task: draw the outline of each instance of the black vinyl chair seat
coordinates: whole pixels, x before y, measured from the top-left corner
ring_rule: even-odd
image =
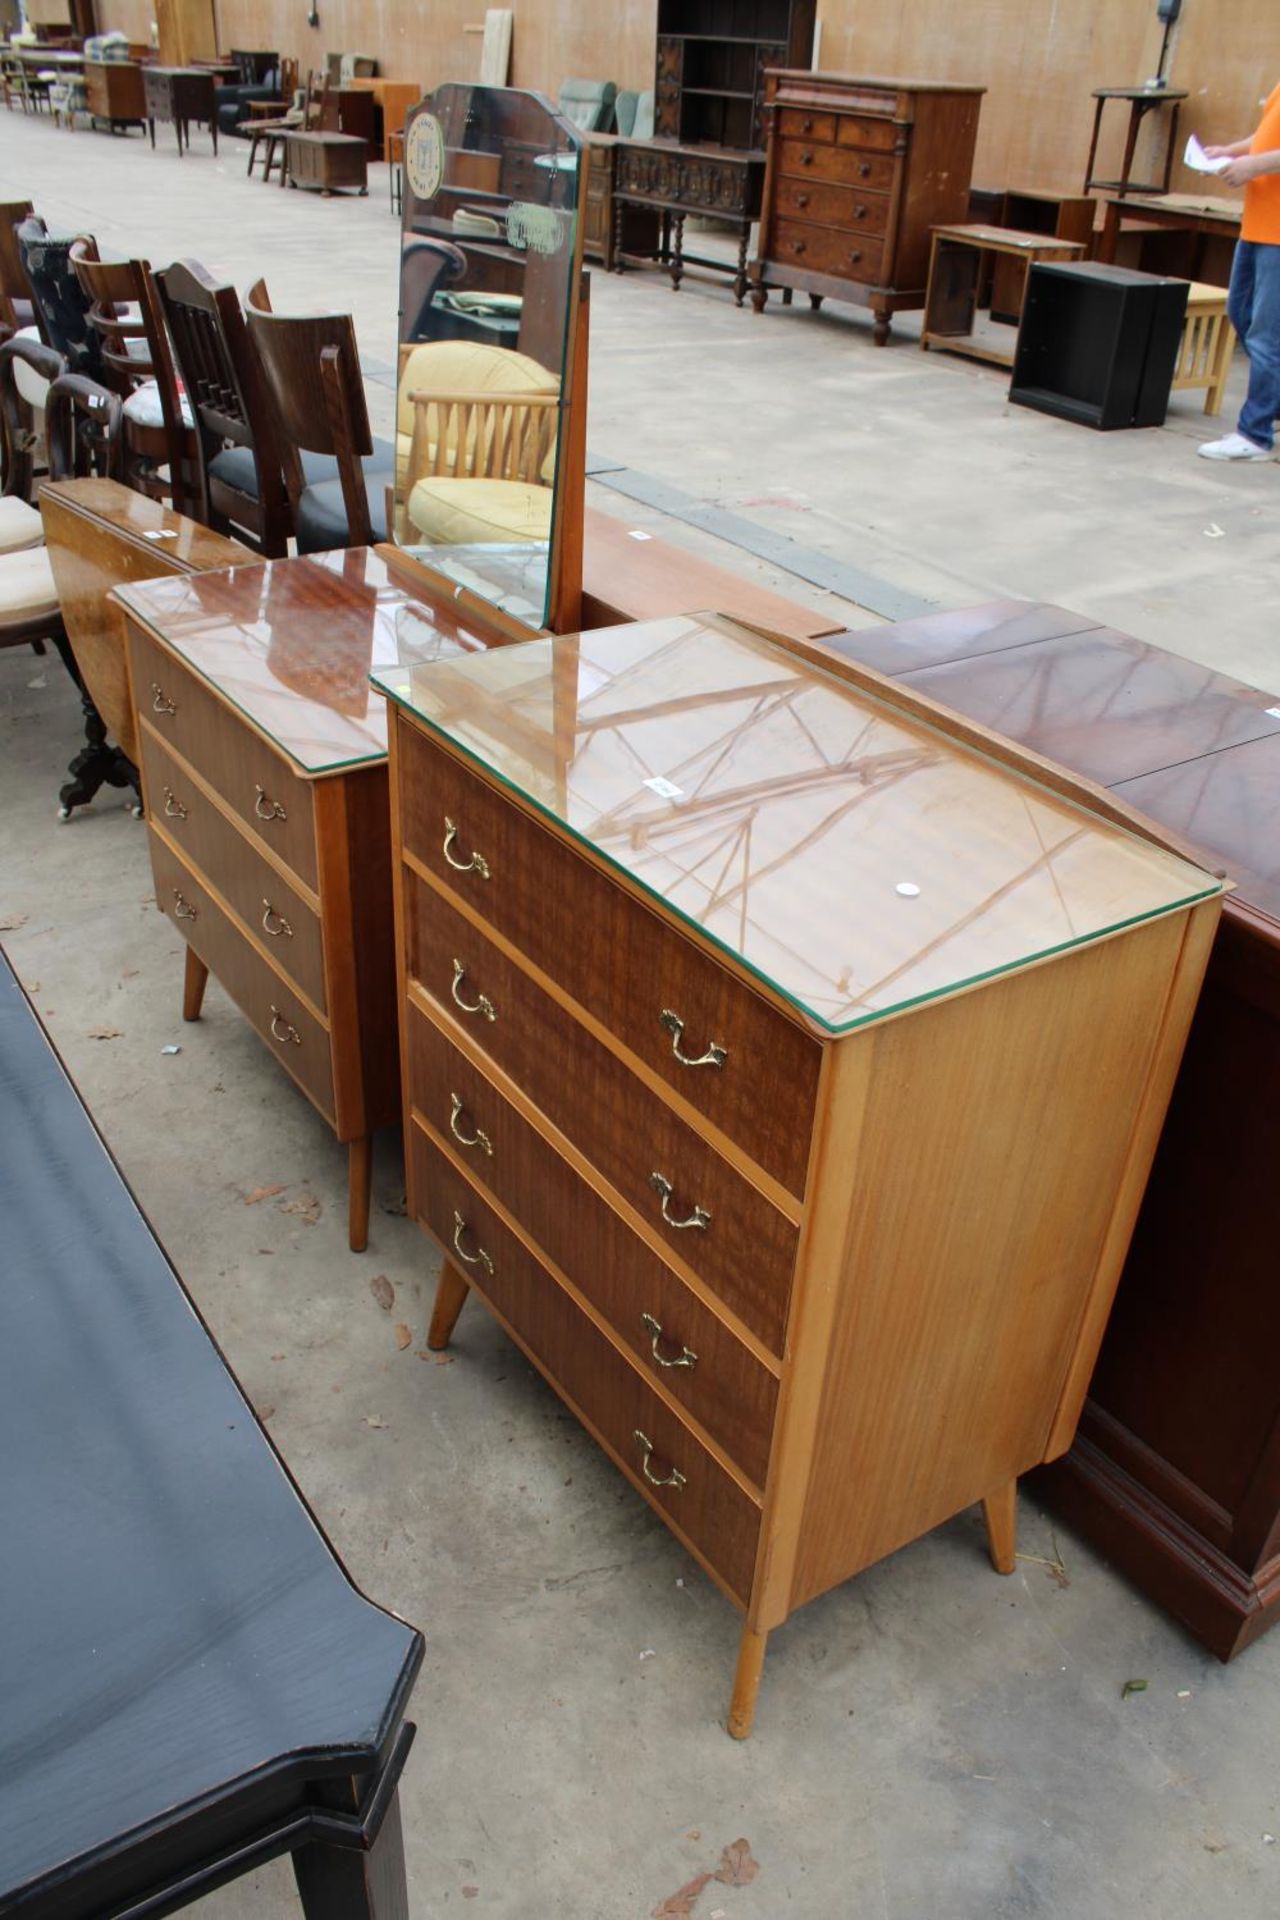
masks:
[[[5,1224],[5,1274],[0,1296],[0,1528],[5,1567],[0,1582],[0,1912],[47,1920],[171,1910],[276,1853],[291,1851],[307,1912],[330,1913],[335,1876],[354,1875],[353,1913],[373,1914],[401,1855],[394,1782],[412,1731],[401,1720],[422,1655],[421,1636],[356,1590],[291,1480],[130,1193],[9,967],[0,955],[0,1207]]]
[[[349,545],[348,524],[340,478],[335,478],[304,487],[296,507],[295,524],[298,553],[305,554],[331,551]],[[386,496],[395,479],[394,454],[388,447],[384,466],[378,466],[378,449],[375,443],[375,453],[364,465],[363,474],[373,538],[377,541],[388,540]]]

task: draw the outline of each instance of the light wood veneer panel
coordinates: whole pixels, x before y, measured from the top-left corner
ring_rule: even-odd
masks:
[[[573,1142],[655,1232],[777,1353],[782,1350],[798,1229],[735,1167],[631,1073],[618,1056],[594,1038],[440,895],[407,869],[404,892],[409,972],[454,1026],[497,1064],[564,1135]],[[660,1196],[650,1182],[655,1171],[673,1183],[667,1210],[679,1221],[701,1206],[711,1217],[706,1229],[671,1227],[663,1222]],[[495,1019],[461,1011],[454,996],[455,960],[464,970],[457,992],[472,1006],[483,995],[496,1011]]]
[[[650,1068],[798,1198],[803,1195],[822,1045],[713,958],[514,804],[510,798],[415,729],[400,727],[406,775],[401,791],[403,848],[600,1022]],[[682,1066],[660,1017],[669,1009],[685,1021],[681,1050],[696,1057],[713,1041],[727,1050],[723,1067]],[[458,830],[450,851],[455,861],[482,857],[490,877],[452,868],[442,848],[450,819]],[[767,1071],[770,1097],[760,1099],[761,1078]]]
[[[287,761],[175,658],[130,621],[129,640],[134,696],[139,714],[216,788],[245,825],[313,890],[317,885],[317,852],[310,783],[294,773]]]
[[[254,1026],[287,1071],[331,1123],[336,1123],[329,1034],[291,987],[247,941],[243,932],[217,903],[208,887],[153,828],[151,832],[152,867],[158,905]],[[194,919],[179,908],[194,909]]]
[[[424,1142],[428,1166],[418,1189],[419,1217],[450,1259],[486,1299],[555,1386],[578,1411],[632,1481],[743,1604],[750,1589],[760,1519],[759,1508],[603,1334],[452,1164]],[[685,1478],[682,1486],[654,1486],[644,1479],[637,1429],[654,1445],[649,1468],[660,1479],[675,1470]],[[455,1238],[459,1216],[464,1224],[459,1243],[471,1264],[460,1259]]]
[[[149,804],[168,835],[263,943],[270,941],[274,958],[322,1013],[326,1006],[323,946],[320,921],[312,906],[255,847],[242,830],[228,819],[189,770],[166,749],[145,721],[138,730]]]
[[[869,1032],[839,1051],[831,1094],[830,1124],[840,1127],[845,1075],[860,1110],[856,1164],[844,1224],[838,1292],[828,1334],[804,1370],[821,1397],[790,1601],[795,1607],[1043,1461],[1085,1308],[1080,1276],[1098,1268],[1165,1021],[1166,999],[1180,962],[1186,918],[1172,916]]]
[[[483,1186],[624,1340],[645,1372],[653,1375],[760,1488],[765,1484],[778,1383],[775,1375],[577,1172],[508,1103],[480,1070],[416,1007],[409,1012],[410,1103],[464,1165],[473,1181]],[[430,1177],[426,1136],[415,1118],[410,1145],[420,1192]],[[697,1357],[695,1366],[661,1366],[652,1355],[653,1337],[640,1316],[647,1313],[664,1329],[658,1352],[668,1361],[687,1350]],[[458,1133],[471,1140],[481,1133],[490,1147],[461,1145]],[[463,1103],[454,1123],[454,1096]]]

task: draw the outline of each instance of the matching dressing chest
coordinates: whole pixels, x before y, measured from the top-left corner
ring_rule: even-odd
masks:
[[[428,1341],[444,1346],[471,1287],[745,1618],[729,1731],[749,1733],[767,1635],[796,1608],[972,1503],[984,1501],[993,1560],[1013,1571],[1016,1478],[1070,1445],[1218,918],[1220,882],[1119,824],[1105,797],[865,671],[806,648],[787,649],[720,617],[693,615],[374,672],[392,702],[389,748],[409,1207],[446,1256]]]
[[[349,1150],[349,1241],[354,1251],[367,1244],[373,1131],[398,1119],[400,1098],[393,949],[385,701],[368,683],[370,670],[408,655],[484,645],[483,638],[404,591],[372,550],[358,549],[120,587],[157,903],[187,943],[183,1017],[198,1019],[210,970],[254,1026],[280,1063]]]

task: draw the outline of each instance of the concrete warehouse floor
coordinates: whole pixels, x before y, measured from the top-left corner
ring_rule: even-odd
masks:
[[[436,1260],[401,1211],[397,1140],[380,1141],[369,1252],[345,1249],[345,1155],[214,983],[199,1026],[180,1022],[181,945],[153,905],[144,827],[109,799],[65,827],[55,823],[55,789],[79,740],[78,705],[55,657],[0,654],[0,931],[111,1147],[315,1509],[360,1585],[425,1629],[428,1650],[413,1713],[421,1731],[402,1786],[413,1914],[641,1920],[742,1835],[760,1865],[749,1886],[711,1885],[694,1909],[700,1920],[981,1920],[1046,1914],[1057,1920],[1271,1920],[1280,1900],[1280,1633],[1224,1669],[1023,1496],[1019,1573],[1006,1581],[989,1572],[977,1513],[964,1515],[806,1609],[771,1639],[755,1738],[739,1747],[723,1731],[738,1619],[478,1307],[466,1310],[448,1364],[420,1354]],[[594,275],[590,444],[597,451],[947,606],[1010,592],[1059,601],[1280,692],[1273,590],[1280,540],[1277,468],[1221,469],[1193,457],[1206,426],[1193,397],[1177,401],[1164,431],[1101,436],[1007,406],[1000,374],[915,348],[911,321],[884,353],[849,310],[737,312],[722,287]],[[164,127],[157,148],[0,114],[2,197],[30,196],[52,224],[95,230],[104,248],[164,262],[191,253],[244,284],[265,270],[277,308],[349,304],[356,315],[377,427],[390,424],[397,237],[379,167],[367,201],[326,201],[245,181],[243,146],[214,161],[202,132],[181,162]],[[284,1861],[200,1904],[209,1920],[298,1913]],[[717,542],[593,487],[593,500],[819,605],[825,597]],[[389,1313],[370,1289],[379,1274],[395,1288]]]

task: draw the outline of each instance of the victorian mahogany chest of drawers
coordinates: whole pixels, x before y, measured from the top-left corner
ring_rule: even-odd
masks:
[[[368,684],[369,669],[422,650],[430,654],[484,643],[398,587],[374,552],[360,549],[117,588],[128,627],[129,664],[157,903],[187,942],[184,1016],[197,1019],[210,970],[350,1152],[349,1240],[357,1252],[367,1241],[373,1131],[398,1119],[400,1105],[386,755],[386,703]]]
[[[720,617],[692,616],[528,642],[499,652],[374,674],[393,701],[390,749],[410,1209],[446,1253],[429,1341],[443,1346],[472,1285],[634,1485],[746,1616],[729,1729],[748,1733],[767,1633],[806,1601],[981,1498],[997,1566],[1012,1571],[1016,1477],[1070,1443],[1218,914],[1218,881],[1104,818],[1107,800],[1071,782],[1037,785],[1017,748],[963,743],[963,725],[862,670],[780,647]]]
[[[982,88],[870,79],[805,71],[777,70],[766,76],[767,168],[756,261],[750,267],[753,307],[762,312],[770,288],[807,290],[815,308],[827,297],[869,306],[875,316],[874,339],[879,346],[886,343],[894,311],[924,307],[932,225],[966,220]]]

